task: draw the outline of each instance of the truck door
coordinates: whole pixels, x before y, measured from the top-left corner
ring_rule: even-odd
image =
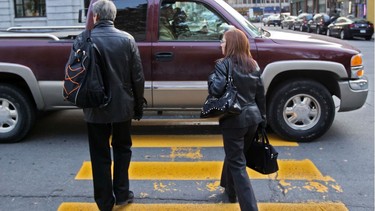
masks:
[[[137,43],[142,60],[142,64],[146,82],[145,83],[145,91],[144,95],[149,105],[152,105],[152,98],[151,65],[151,47],[150,36],[147,32],[148,21],[148,17],[151,17],[151,12],[149,9],[148,0],[113,0],[113,1],[117,8],[117,13],[115,21],[115,27],[121,30],[125,31],[129,33],[133,36]]]
[[[220,45],[220,40],[224,31],[228,25],[220,15],[207,4],[197,1],[185,1],[187,0],[173,1],[168,0],[161,2],[159,7],[155,9],[155,13],[159,14],[153,23],[159,27],[153,35],[152,60],[153,100],[153,106],[163,108],[200,108],[204,101],[207,95],[207,79],[209,74],[213,71],[216,60],[222,57]]]

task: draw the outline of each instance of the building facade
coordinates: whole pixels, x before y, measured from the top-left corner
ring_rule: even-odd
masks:
[[[291,0],[291,13],[295,15],[301,12],[314,13],[319,13],[324,12],[322,13],[332,14],[336,13],[342,16],[351,16],[359,18],[366,18],[370,13],[374,14],[373,0]],[[370,1],[372,3],[372,7],[371,5]],[[372,22],[370,18],[371,23]]]
[[[279,12],[285,13],[290,12],[290,0],[226,0],[227,3],[237,10],[243,15],[252,16],[257,16],[265,14],[281,13]],[[248,14],[251,9],[253,14]]]
[[[78,23],[79,10],[84,8],[85,0],[63,0],[65,1],[57,0],[0,0],[0,29],[5,29],[10,27],[21,26],[69,26],[82,25],[82,23]],[[86,5],[88,1],[86,0]]]
[[[244,15],[250,15],[246,12],[250,9],[254,10],[254,15],[260,15],[268,13],[280,13],[280,7],[282,12],[288,12],[292,15],[297,15],[302,12],[313,13],[326,13],[330,15],[336,13],[342,16],[351,16],[359,18],[365,18],[374,24],[374,0],[224,0],[239,11]]]

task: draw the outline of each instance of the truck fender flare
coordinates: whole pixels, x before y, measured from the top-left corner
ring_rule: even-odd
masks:
[[[268,88],[272,82],[275,77],[281,73],[289,71],[310,70],[314,70],[325,71],[330,72],[336,74],[340,78],[348,78],[347,72],[345,68],[342,64],[336,62],[322,61],[300,60],[293,60],[291,61],[279,61],[268,64],[264,69],[262,73],[261,77],[263,81],[265,92],[267,92]]]
[[[39,86],[36,78],[32,70],[28,67],[23,65],[11,63],[8,63],[0,62],[0,73],[8,73],[19,76],[20,77],[25,81],[29,88],[38,109],[38,110],[42,110],[43,109],[45,105]]]

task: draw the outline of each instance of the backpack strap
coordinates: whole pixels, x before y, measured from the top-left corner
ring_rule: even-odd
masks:
[[[84,40],[87,41],[92,42],[91,37],[91,30],[86,29],[82,34]]]

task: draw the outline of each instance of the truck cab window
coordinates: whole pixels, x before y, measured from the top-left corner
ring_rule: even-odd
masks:
[[[33,0],[14,0],[15,16],[16,18],[31,17],[45,17],[46,15],[46,5],[45,0],[41,0],[37,1]]]
[[[117,15],[115,21],[115,26],[119,29],[125,31],[129,33],[134,37],[137,42],[144,41],[146,38],[146,30],[147,6],[148,0],[135,0],[129,1],[117,0],[113,0],[113,1],[117,8]]]
[[[174,40],[181,41],[218,41],[224,31],[224,26],[229,25],[218,14],[211,10],[208,6],[201,3],[190,1],[174,1],[172,3],[165,1],[160,5],[159,28],[159,41],[170,41]]]

